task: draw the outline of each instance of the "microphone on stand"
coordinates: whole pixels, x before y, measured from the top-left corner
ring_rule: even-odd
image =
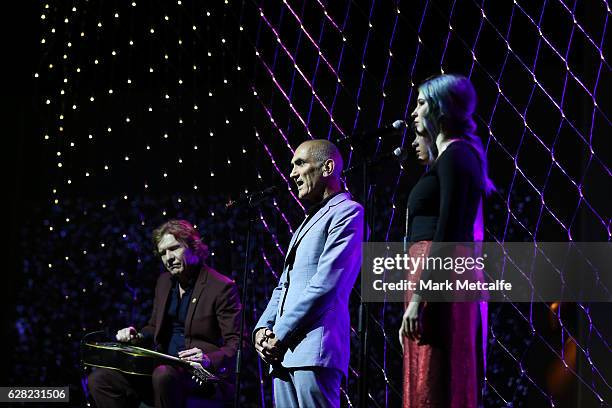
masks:
[[[335,140],[340,144],[353,141],[361,141],[377,137],[381,137],[388,134],[395,134],[403,131],[407,126],[406,122],[402,120],[396,120],[390,125],[375,129],[354,134],[355,135],[346,136]]]
[[[242,206],[255,207],[268,198],[272,197],[276,195],[281,191],[281,187],[275,185],[259,191],[244,195],[238,200],[229,200],[225,205],[225,209],[230,209]]]
[[[401,163],[403,163],[407,159],[409,154],[408,150],[407,150],[400,146],[400,147],[395,148],[392,153],[392,156]]]
[[[376,166],[390,159],[394,159],[401,164],[408,158],[409,152],[402,147],[397,147],[392,151],[377,157],[370,161],[367,161],[367,165],[372,166]],[[344,170],[342,174],[347,175],[352,172],[361,167],[365,163],[358,163]]]
[[[394,150],[381,156],[375,158],[370,164],[375,165],[381,163],[388,159],[393,158],[401,164],[407,159],[409,154],[407,150],[400,146],[395,148]]]

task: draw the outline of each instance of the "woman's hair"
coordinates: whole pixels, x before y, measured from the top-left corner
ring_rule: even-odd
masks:
[[[184,220],[169,220],[157,228],[153,231],[152,238],[156,252],[159,243],[164,235],[168,234],[172,234],[176,240],[188,248],[198,257],[200,266],[204,264],[209,254],[208,247],[202,241],[199,233],[192,224]]]
[[[429,78],[420,85],[418,89],[428,104],[428,112],[424,118],[423,124],[432,143],[433,154],[437,155],[435,148],[435,139],[440,133],[444,133],[447,137],[460,139],[469,143],[477,154],[481,167],[483,178],[483,188],[486,195],[495,190],[495,186],[488,176],[488,163],[481,139],[475,134],[477,126],[473,118],[477,99],[475,90],[469,79],[463,76],[451,74],[444,74]]]

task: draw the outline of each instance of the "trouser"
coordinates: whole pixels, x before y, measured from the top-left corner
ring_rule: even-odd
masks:
[[[151,377],[143,376],[127,375],[115,370],[100,368],[93,370],[88,377],[88,387],[95,405],[99,408],[119,408],[138,407],[141,401],[159,408],[184,408],[188,394],[196,394],[205,397],[215,397],[215,399],[207,400],[202,400],[200,406],[205,407],[222,407],[223,403],[217,399],[216,391],[214,385],[206,385],[202,389],[192,380],[189,373],[181,368],[164,365],[156,367]]]
[[[273,375],[274,400],[276,408],[292,408],[296,407],[305,408],[336,408],[340,406],[340,386],[343,375],[341,371],[333,368],[321,367],[304,367],[293,369],[285,369],[279,372],[278,369]]]

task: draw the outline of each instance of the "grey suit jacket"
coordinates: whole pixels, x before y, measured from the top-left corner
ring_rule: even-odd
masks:
[[[347,375],[350,352],[350,320],[348,307],[349,297],[360,269],[364,211],[360,204],[352,200],[349,193],[340,193],[329,200],[314,216],[302,223],[292,238],[287,253],[296,252],[292,266],[285,260],[284,270],[267,306],[257,324],[253,334],[259,329],[265,327],[270,328],[288,348],[281,365],[287,368],[318,366],[335,368]]]

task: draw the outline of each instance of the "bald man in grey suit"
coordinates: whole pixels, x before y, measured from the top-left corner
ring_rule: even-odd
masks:
[[[336,146],[326,140],[313,140],[302,143],[296,150],[292,160],[291,178],[296,182],[300,199],[312,202],[305,219],[292,237],[285,261],[282,276],[253,332],[255,347],[262,358],[271,364],[276,407],[338,407],[340,403],[340,384],[343,376],[347,375],[350,352],[350,319],[348,307],[349,296],[360,269],[364,211],[362,206],[351,199],[350,194],[342,190],[341,176],[343,164],[342,158]]]

